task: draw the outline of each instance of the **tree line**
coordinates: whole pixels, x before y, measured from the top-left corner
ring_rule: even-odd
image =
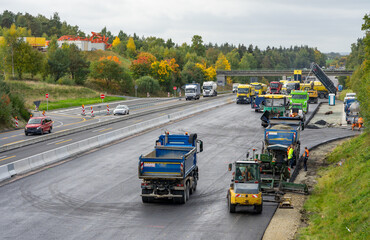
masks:
[[[87,60],[85,53],[79,51],[76,46],[66,45],[60,48],[56,47],[56,39],[63,35],[72,35],[84,37],[88,36],[77,27],[61,21],[58,13],[54,13],[50,18],[41,15],[33,16],[27,13],[15,13],[5,10],[0,16],[0,35],[4,36],[6,43],[2,44],[0,56],[2,56],[3,66],[1,72],[22,79],[24,73],[30,73],[32,77],[38,74],[50,81],[66,83],[86,84],[86,80],[93,81],[109,91],[132,93],[134,84],[139,86],[139,91],[170,91],[173,86],[181,86],[187,83],[215,80],[216,76],[216,70],[236,70],[241,69],[245,70],[262,69],[296,69],[309,68],[311,62],[316,62],[321,65],[325,65],[326,56],[317,49],[308,46],[274,47],[268,47],[264,50],[250,44],[246,45],[242,44],[236,45],[226,43],[222,44],[204,43],[202,37],[198,35],[193,36],[190,44],[184,43],[180,45],[169,39],[165,39],[154,37],[139,37],[136,33],[130,35],[121,30],[116,37],[105,27],[99,32],[107,37],[112,46],[108,51],[112,51],[112,56],[118,56],[131,62],[128,67],[119,62],[103,58],[91,63]],[[26,36],[45,37],[52,40],[46,53],[38,53],[24,43],[17,40],[14,36],[22,37]],[[114,65],[117,69],[115,76],[104,76],[97,74],[97,68],[103,64],[112,66],[99,70],[110,69]],[[228,78],[228,84],[232,81],[248,82],[250,78],[242,77]],[[273,76],[268,80],[276,80]]]

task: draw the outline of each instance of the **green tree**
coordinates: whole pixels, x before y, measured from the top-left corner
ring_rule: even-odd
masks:
[[[159,81],[149,76],[144,76],[136,80],[136,84],[138,87],[138,91],[142,93],[146,93],[147,92],[152,93],[156,93],[160,90],[160,86]]]
[[[242,58],[239,65],[239,69],[246,70],[252,70],[257,69],[257,61],[253,55],[254,54],[250,53],[246,52]]]
[[[205,46],[203,45],[203,41],[201,36],[197,35],[194,35],[192,38],[192,42],[191,49],[199,56],[205,56]]]
[[[114,61],[108,59],[104,59],[99,61],[92,64],[90,75],[92,78],[97,79],[104,80],[108,89],[110,88],[113,82],[119,83],[122,80],[124,71],[123,67],[120,66],[120,64]]]
[[[48,59],[49,70],[54,79],[55,82],[65,75],[68,71],[69,69],[70,63],[68,55],[68,48],[59,48],[53,53],[51,53]]]
[[[22,80],[23,74],[24,72],[28,72],[31,68],[32,54],[33,49],[32,48],[29,44],[22,41],[20,41],[15,45],[14,64],[15,70],[17,71],[18,75],[18,79]]]
[[[79,49],[75,44],[71,44],[68,48],[69,67],[69,71],[73,80],[74,80],[76,84],[81,85],[83,85],[86,79],[89,72],[89,67],[90,63],[86,61],[85,57],[84,57]]]
[[[233,69],[235,70],[238,69],[240,60],[240,56],[238,51],[237,49],[233,49],[232,51],[226,54],[226,57],[230,64],[232,70]]]
[[[181,76],[182,80],[186,83],[192,83],[194,82],[202,84],[206,79],[205,80],[205,76],[201,68],[197,67],[197,66],[194,62],[188,61],[181,72]]]

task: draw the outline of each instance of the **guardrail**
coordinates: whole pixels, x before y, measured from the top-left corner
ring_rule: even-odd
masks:
[[[23,174],[68,158],[76,155],[107,144],[140,132],[181,118],[187,116],[209,109],[227,104],[233,102],[233,96],[221,100],[209,102],[211,103],[198,104],[191,108],[159,117],[110,132],[96,136],[73,143],[29,157],[1,166],[0,167],[0,181],[8,179],[15,175]]]
[[[200,100],[202,101],[186,102],[170,106],[167,106],[160,108],[149,110],[144,112],[131,115],[127,115],[123,117],[119,117],[116,119],[110,119],[103,121],[91,124],[70,129],[63,131],[56,132],[52,134],[44,135],[39,137],[8,145],[2,146],[0,148],[0,153],[11,150],[30,145],[48,140],[57,138],[63,136],[69,135],[69,134],[81,132],[86,130],[99,127],[118,122],[123,121],[130,119],[140,117],[152,113],[154,113],[166,110],[194,104],[215,100],[215,98],[209,98],[205,99]]]

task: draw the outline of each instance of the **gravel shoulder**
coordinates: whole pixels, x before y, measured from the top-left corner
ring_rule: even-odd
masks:
[[[289,240],[296,239],[299,228],[307,226],[303,206],[308,196],[298,194],[288,193],[284,196],[291,198],[293,209],[283,209],[279,208],[277,209],[264,234],[263,240]],[[308,171],[306,172],[302,169],[296,178],[295,183],[303,183],[307,184],[310,192],[312,192],[314,186],[317,182],[317,170],[328,165],[326,161],[326,155],[332,151],[333,151],[336,146],[341,144],[349,139],[340,140],[325,144],[318,147],[311,151],[307,166]]]

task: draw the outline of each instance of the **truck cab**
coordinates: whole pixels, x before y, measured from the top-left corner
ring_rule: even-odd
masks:
[[[255,90],[254,86],[252,86],[248,84],[242,84],[238,86],[237,98],[236,102],[237,104],[242,103],[251,103],[255,95]]]
[[[306,113],[309,111],[309,102],[308,104],[309,99],[309,95],[306,91],[296,90],[292,90],[290,94],[291,98],[290,99],[290,105],[297,104],[301,104],[303,112]]]
[[[185,96],[186,100],[189,100],[194,99],[196,100],[200,99],[200,85],[197,83],[193,83],[195,84],[186,84],[185,87]]]
[[[207,81],[209,82],[204,82],[203,85],[203,97],[213,96],[217,96],[217,90],[216,92],[217,86],[217,84],[216,83],[212,81]]]
[[[232,166],[234,165],[235,170],[233,173],[232,182],[229,189],[227,194],[229,211],[232,213],[236,213],[236,206],[249,206],[254,207],[254,209],[257,213],[261,213],[263,205],[261,185],[261,180],[259,164],[257,161],[251,160],[244,160],[240,161],[237,161],[233,164],[229,164],[229,171],[232,171]]]
[[[300,88],[300,82],[298,81],[292,81],[288,82],[286,86],[286,90],[287,94],[291,94],[289,93],[293,90],[299,90]]]
[[[256,82],[251,83],[250,85],[254,86],[255,90],[255,95],[261,95],[266,94],[267,89],[267,85],[262,83]]]
[[[270,82],[270,94],[280,94],[282,90],[282,84],[280,82],[274,81],[272,82]]]

